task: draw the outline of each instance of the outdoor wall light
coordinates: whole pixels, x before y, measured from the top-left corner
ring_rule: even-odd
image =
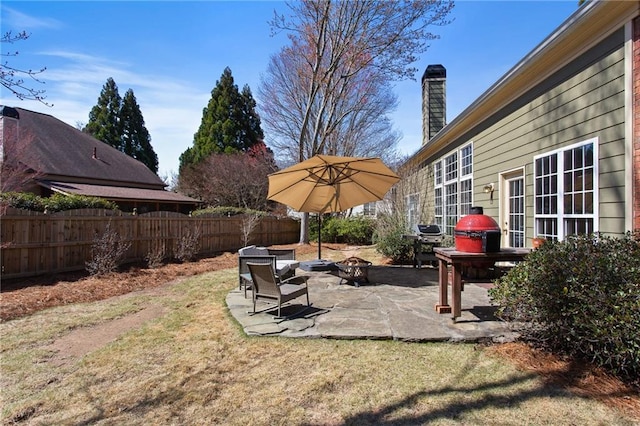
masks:
[[[490,195],[490,203],[493,203],[493,199],[494,189],[495,191],[494,183],[490,183],[486,185],[485,185],[483,189],[485,193],[489,193]]]
[[[494,189],[494,184],[492,183],[490,183],[486,185],[485,184],[484,189],[483,187],[485,193],[493,193]]]

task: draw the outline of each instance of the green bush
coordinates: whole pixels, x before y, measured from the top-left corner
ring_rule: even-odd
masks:
[[[489,294],[493,301],[500,306],[498,314],[505,319],[515,321],[525,338],[541,343],[554,351],[589,360],[595,364],[604,367],[623,378],[636,378],[640,376],[640,281],[640,232],[620,238],[607,237],[599,235],[570,237],[561,242],[546,242],[499,280]]]
[[[329,216],[322,219],[322,242],[326,242],[341,243],[359,245],[368,245],[372,244],[372,238],[375,226],[375,222],[373,219],[359,216],[344,218]],[[310,239],[317,240],[318,236],[318,228],[317,217],[311,217],[310,222]]]
[[[412,259],[413,246],[411,241],[403,238],[402,236],[408,233],[404,220],[399,220],[395,215],[379,215],[375,232],[374,231],[373,241],[376,246],[376,250],[383,255],[391,259],[394,263],[399,264],[406,263]]]
[[[19,209],[43,212],[45,208],[44,199],[32,193],[4,192],[0,194],[0,199],[3,205]]]
[[[118,206],[112,202],[102,198],[77,195],[67,195],[56,193],[49,197],[41,197],[31,193],[6,192],[0,194],[0,201],[10,207],[42,212],[46,211],[51,212],[64,211],[68,210],[89,208],[117,210]]]
[[[242,208],[238,207],[224,206],[218,207],[210,207],[194,211],[190,214],[193,216],[202,216],[204,215],[216,217],[227,217],[239,215],[244,214],[257,214],[261,216],[266,215],[268,213],[255,210]]]
[[[45,199],[47,210],[51,212],[68,210],[89,208],[96,209],[103,209],[116,210],[119,208],[115,203],[102,198],[77,195],[65,195],[57,193]]]

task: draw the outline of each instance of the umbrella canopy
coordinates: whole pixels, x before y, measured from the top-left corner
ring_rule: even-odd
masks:
[[[307,160],[269,175],[269,190],[267,198],[287,205],[300,212],[310,212],[319,213],[318,219],[320,223],[320,214],[324,213],[344,211],[352,207],[382,199],[387,192],[400,178],[378,158],[366,158],[317,155]],[[320,233],[321,225],[319,222],[318,249],[318,258],[321,259],[321,238]]]
[[[283,203],[300,212],[326,213],[343,211],[355,206],[382,199],[387,192],[400,178],[378,158],[341,157],[337,156],[317,155],[307,160],[269,175],[269,186],[268,199]]]

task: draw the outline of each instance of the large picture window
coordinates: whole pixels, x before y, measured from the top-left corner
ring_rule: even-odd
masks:
[[[419,194],[412,194],[407,196],[407,220],[409,229],[415,229],[418,224],[420,211],[419,210]]]
[[[597,231],[597,194],[597,180],[598,176],[597,165],[597,138],[588,141],[539,156],[534,159],[535,222],[535,232],[536,236],[557,240],[573,234],[589,234]]]
[[[446,156],[441,160],[434,163],[434,180],[435,186],[434,191],[435,221],[447,235],[453,235],[455,226],[461,216],[468,214],[473,201],[473,185],[472,181],[473,171],[473,148],[471,143]]]

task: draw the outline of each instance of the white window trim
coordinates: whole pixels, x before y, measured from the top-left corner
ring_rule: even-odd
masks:
[[[433,163],[434,177],[434,189],[441,188],[441,198],[442,214],[435,217],[436,223],[439,223],[443,230],[446,231],[447,219],[449,217],[446,212],[447,202],[446,198],[447,194],[446,190],[448,185],[455,183],[457,187],[456,192],[456,221],[463,217],[462,210],[462,203],[461,190],[463,182],[469,181],[471,186],[471,194],[470,207],[474,205],[475,194],[474,189],[474,155],[475,151],[473,141],[471,141],[454,150],[449,152],[441,157]],[[446,159],[454,154],[457,156],[456,161],[457,165],[456,170],[456,178],[452,179],[447,179],[447,172]],[[463,150],[470,147],[471,149],[471,172],[463,175],[463,164],[462,160],[463,156]],[[441,176],[441,183],[436,183],[436,164],[440,164]],[[435,190],[434,192],[434,207],[435,205]]]
[[[407,207],[406,211],[407,225],[411,228],[418,224],[418,222],[412,224],[411,208],[411,204],[410,199],[415,196],[417,200],[415,207],[416,211],[420,216],[420,192],[416,192],[406,195],[406,203]],[[420,220],[416,217],[416,221]]]
[[[527,191],[526,168],[524,167],[519,167],[499,173],[498,184],[498,188],[499,194],[507,194],[507,186],[509,181],[513,179],[522,179],[524,182],[523,192],[524,200],[524,212],[523,216],[525,233],[524,237],[526,247],[527,231],[527,223],[528,215],[527,200],[529,195]],[[508,211],[509,213],[509,200],[501,195],[499,199],[499,224],[505,224],[509,218]],[[506,246],[506,242],[502,244]],[[507,236],[504,238],[508,238],[508,234]]]
[[[599,138],[595,137],[584,141],[553,150],[534,156],[533,161],[533,177],[534,189],[533,193],[534,199],[534,235],[536,235],[537,223],[537,219],[552,218],[557,218],[558,239],[563,240],[566,236],[564,221],[567,218],[576,217],[583,218],[592,217],[593,221],[593,232],[599,232]],[[594,162],[593,166],[594,170],[593,206],[594,214],[568,215],[564,215],[564,181],[563,177],[564,171],[564,162],[561,155],[565,152],[589,144],[593,144],[593,150]],[[537,159],[546,157],[556,154],[558,158],[557,183],[558,181],[557,206],[557,214],[537,214],[535,209],[537,188],[535,169],[535,163]]]

